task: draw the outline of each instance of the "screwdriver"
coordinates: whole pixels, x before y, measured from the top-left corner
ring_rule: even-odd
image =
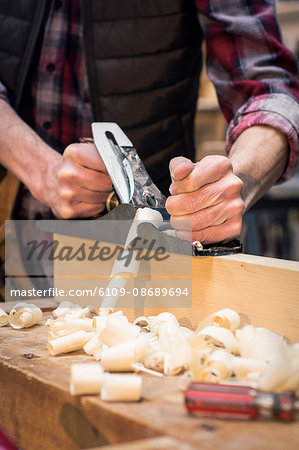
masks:
[[[219,384],[196,382],[192,382],[185,392],[185,405],[189,413],[199,415],[226,418],[248,419],[250,420],[262,418],[274,419],[286,422],[299,418],[299,400],[293,391],[289,391],[277,394],[262,391],[248,386]]]

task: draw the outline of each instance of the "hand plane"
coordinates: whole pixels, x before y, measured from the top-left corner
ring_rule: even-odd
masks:
[[[115,123],[94,122],[92,126],[93,139],[81,137],[80,142],[93,142],[104,163],[113,185],[114,191],[109,196],[106,203],[107,213],[95,220],[88,221],[83,227],[80,220],[67,221],[69,226],[65,227],[64,220],[44,221],[37,221],[37,227],[42,230],[62,234],[97,240],[99,236],[99,221],[111,220],[111,227],[105,227],[106,235],[101,237],[109,243],[109,235],[113,234],[113,222],[124,220],[121,232],[117,232],[117,239],[123,241],[135,216],[136,208],[148,207],[158,209],[163,218],[163,223],[159,230],[149,223],[141,223],[137,228],[139,237],[146,236],[147,240],[156,244],[153,250],[162,246],[167,252],[198,256],[216,256],[242,252],[242,245],[237,239],[226,243],[204,244],[183,240],[165,233],[164,231],[172,229],[170,222],[170,216],[165,208],[166,198],[155,185],[138,155],[137,150],[121,128]],[[142,247],[146,249],[146,244]]]
[[[121,204],[130,205],[136,208],[143,207],[149,207],[158,209],[161,213],[164,220],[164,224],[163,228],[171,228],[170,221],[170,217],[165,207],[166,198],[155,185],[138,155],[137,151],[131,141],[120,127],[116,123],[94,122],[92,126],[93,141],[104,163],[113,185],[114,191],[109,196],[106,203],[109,218],[118,218],[120,213],[123,217],[128,211],[128,207],[125,206],[114,211],[111,210]],[[139,231],[148,236],[150,234],[158,243],[169,249],[169,251],[183,253],[185,248],[187,254],[192,254],[197,256],[220,255],[239,253],[241,250],[241,245],[239,241],[235,240],[226,244],[200,245],[196,242],[192,243],[165,234],[158,231],[151,224],[140,224]],[[192,244],[192,250],[189,248]]]

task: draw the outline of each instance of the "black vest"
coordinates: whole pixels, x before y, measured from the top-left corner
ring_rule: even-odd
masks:
[[[168,161],[179,154],[194,158],[193,122],[197,99],[198,83],[201,66],[201,32],[193,0],[82,0],[86,62],[94,120],[99,121],[116,122],[123,128],[135,145],[150,173],[161,189],[165,190],[169,184],[168,171]],[[0,0],[0,79],[9,91],[12,104],[17,111],[21,102],[26,79],[43,20],[46,0]]]

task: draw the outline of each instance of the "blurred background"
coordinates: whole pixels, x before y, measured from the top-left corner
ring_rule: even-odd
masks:
[[[241,239],[244,244],[244,252],[251,254],[288,259],[299,261],[299,172],[295,177],[286,183],[274,187],[245,215]],[[195,124],[196,148],[196,159],[198,160],[209,154],[225,154],[225,137],[227,125],[219,109],[214,88],[203,70]],[[284,43],[296,56],[299,61],[299,0],[277,0],[277,12]]]

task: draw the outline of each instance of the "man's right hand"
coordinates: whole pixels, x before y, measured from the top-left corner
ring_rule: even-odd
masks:
[[[45,181],[40,197],[41,201],[49,206],[52,210],[56,217],[64,219],[90,217],[105,210],[105,203],[109,193],[112,191],[112,183],[103,162],[98,153],[95,146],[91,143],[70,144],[61,155],[57,154],[47,168]]]
[[[35,198],[52,209],[53,213],[59,218],[65,219],[90,217],[104,210],[106,198],[112,190],[112,184],[104,165],[94,145],[90,143],[74,144],[69,145],[62,156],[50,147],[18,116],[7,102],[0,98],[0,163],[14,174],[29,190]]]

